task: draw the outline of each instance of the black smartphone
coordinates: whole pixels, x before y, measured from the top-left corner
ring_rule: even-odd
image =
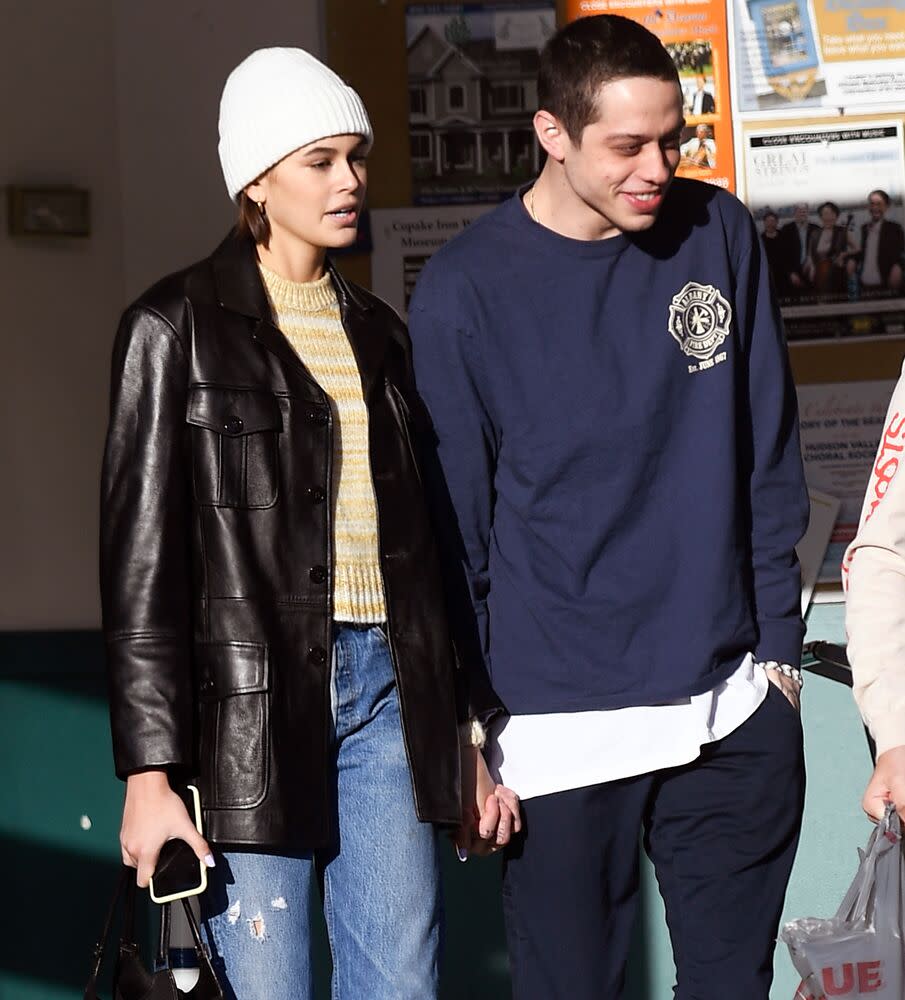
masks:
[[[157,903],[165,903],[203,893],[207,886],[207,868],[197,857],[186,841],[177,838],[167,841],[161,849],[155,870],[150,880],[150,898]],[[186,785],[183,798],[198,831],[202,833],[202,817],[199,791],[194,785]]]

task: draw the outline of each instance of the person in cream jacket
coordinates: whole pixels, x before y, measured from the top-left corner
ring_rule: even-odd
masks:
[[[862,806],[868,815],[877,820],[884,812],[884,802],[893,801],[900,816],[905,820],[905,471],[899,471],[905,460],[905,365],[890,402],[862,510],[858,533],[846,551],[842,568],[843,582],[846,592],[846,629],[848,637],[848,655],[853,674],[855,702],[876,743],[877,757],[875,770],[865,791]]]

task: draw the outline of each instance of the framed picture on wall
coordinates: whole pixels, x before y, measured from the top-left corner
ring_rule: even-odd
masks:
[[[90,237],[90,194],[88,190],[68,187],[11,186],[8,189],[8,231],[11,236],[76,237]]]

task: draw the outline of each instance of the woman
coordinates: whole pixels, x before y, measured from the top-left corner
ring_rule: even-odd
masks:
[[[818,293],[845,293],[846,263],[850,255],[857,251],[857,247],[848,231],[847,227],[837,225],[840,209],[834,202],[828,201],[818,206],[818,215],[821,221],[821,227],[810,234],[808,242],[808,251],[805,267],[806,274]]]
[[[116,769],[127,784],[121,839],[123,858],[145,886],[166,839],[184,838],[213,870],[201,905],[208,942],[227,995],[240,1000],[312,997],[308,898],[319,878],[334,961],[334,998],[436,997],[439,912],[436,825],[463,822],[453,657],[417,460],[417,415],[406,330],[387,304],[339,277],[326,253],[353,244],[364,198],[371,128],[360,98],[325,66],[301,49],[263,49],[250,55],[227,79],[220,107],[220,158],[229,193],[238,203],[239,225],[207,259],[158,283],[124,313],[114,351],[111,412],[103,474],[102,585]],[[503,845],[519,824],[515,797],[492,783],[478,749],[461,751],[469,802],[458,842],[479,850]],[[198,836],[171,785],[192,777],[200,783],[208,841]],[[471,710],[486,716],[498,708],[490,699]]]

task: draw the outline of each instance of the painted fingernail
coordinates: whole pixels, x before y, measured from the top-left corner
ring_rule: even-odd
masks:
[[[466,862],[468,859],[468,853],[467,849],[463,848],[456,844],[456,852],[459,862]]]
[[[212,854],[208,853],[210,854],[206,854],[203,860],[206,867],[211,868],[215,867],[215,860]]]

